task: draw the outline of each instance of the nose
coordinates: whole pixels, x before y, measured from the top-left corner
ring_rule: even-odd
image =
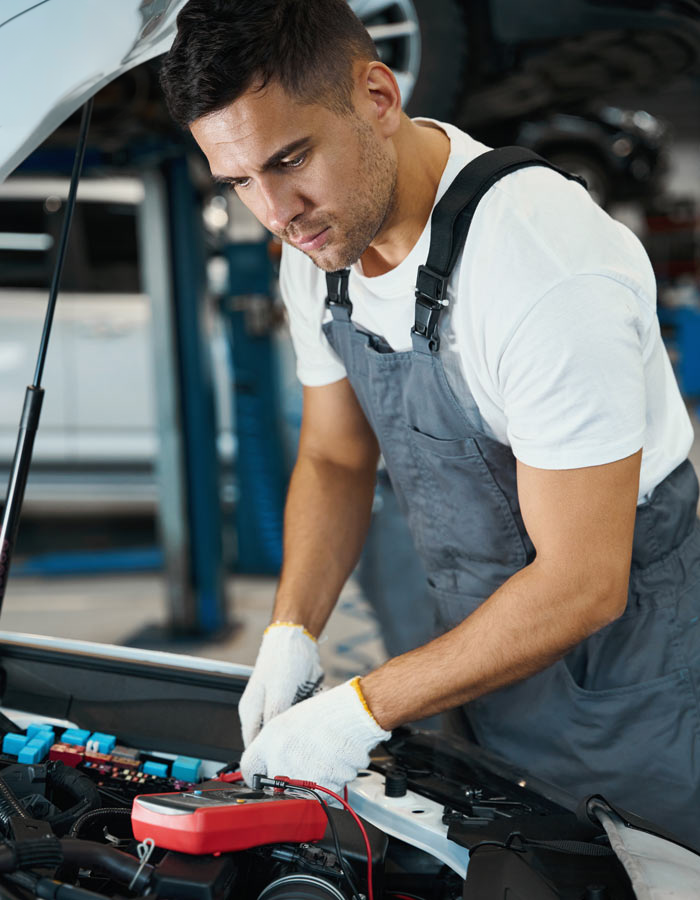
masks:
[[[267,224],[271,231],[278,233],[283,232],[295,217],[304,212],[304,200],[290,184],[285,185],[281,179],[274,183],[261,185],[261,193],[265,203]]]

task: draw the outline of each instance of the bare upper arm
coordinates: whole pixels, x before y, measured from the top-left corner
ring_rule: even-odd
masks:
[[[348,380],[346,378],[331,384],[318,387],[304,387],[302,425],[300,439],[299,452],[334,464],[352,468],[375,467],[379,456],[378,444]]]
[[[545,470],[532,467],[517,461],[518,492],[524,523],[537,551],[536,564],[574,588],[578,585],[586,588],[598,586],[602,597],[609,598],[610,612],[617,615],[624,610],[631,557],[642,450],[630,456],[605,465],[565,470]]]

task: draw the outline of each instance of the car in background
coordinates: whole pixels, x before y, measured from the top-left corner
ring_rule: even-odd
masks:
[[[381,59],[395,70],[409,114],[446,118],[468,131],[500,121],[535,116],[588,103],[593,97],[603,99],[616,91],[632,89],[655,90],[684,73],[698,73],[700,56],[700,2],[696,0],[540,0],[524,4],[521,0],[348,0],[375,40]]]
[[[156,451],[149,299],[142,289],[138,245],[138,215],[143,196],[142,182],[134,176],[84,180],[80,186],[46,368],[47,391],[33,456],[34,463],[27,491],[28,504],[40,499],[44,505],[80,507],[84,502],[108,506],[116,501],[137,507],[155,502],[152,466]],[[8,469],[14,451],[24,391],[33,374],[47,303],[47,288],[53,268],[68,187],[67,178],[14,177],[0,185],[0,471]]]

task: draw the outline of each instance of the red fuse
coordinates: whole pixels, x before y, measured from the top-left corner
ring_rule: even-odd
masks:
[[[287,794],[279,795],[250,790],[244,786],[161,794],[139,795],[134,800],[131,819],[134,836],[140,841],[151,837],[158,847],[193,854],[204,854],[236,851],[271,843],[284,842],[303,842],[320,840],[325,832],[327,820],[321,805],[314,799]]]
[[[84,752],[82,747],[61,743],[56,743],[49,749],[49,760],[59,760],[63,762],[67,765],[75,768],[84,761]]]
[[[110,754],[105,754],[95,751],[85,750],[85,760],[101,765],[113,762]]]
[[[125,768],[132,769],[137,769],[141,763],[136,759],[115,754],[111,754],[110,761],[121,769]]]

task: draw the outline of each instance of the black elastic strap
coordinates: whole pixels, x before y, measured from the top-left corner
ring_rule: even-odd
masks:
[[[438,324],[441,312],[446,305],[447,285],[459,255],[466,241],[473,217],[480,200],[498,180],[516,170],[535,165],[548,167],[570,179],[586,184],[583,179],[565,172],[532,151],[519,147],[504,147],[489,151],[476,158],[462,169],[433,210],[431,221],[431,241],[426,265],[419,266],[416,284],[416,300],[414,333],[427,339],[431,351],[439,348]]]

